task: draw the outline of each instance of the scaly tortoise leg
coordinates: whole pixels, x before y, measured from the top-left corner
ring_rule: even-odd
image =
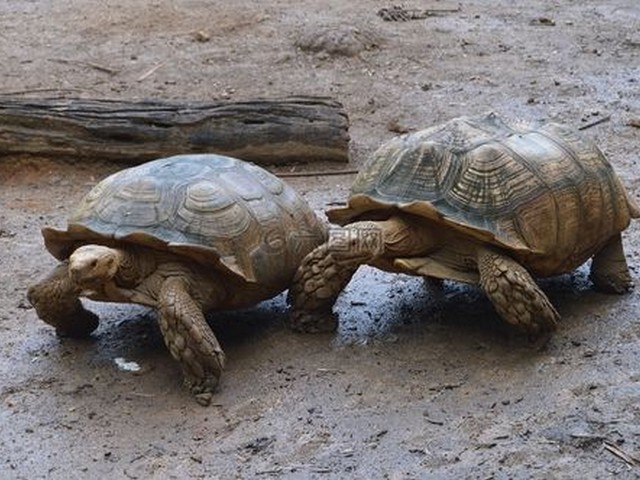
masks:
[[[597,289],[604,292],[621,294],[630,291],[634,286],[624,254],[620,233],[611,239],[593,258],[591,268],[590,277]]]
[[[288,302],[292,308],[288,319],[289,327],[296,331],[308,333],[328,332],[337,329],[337,320],[332,311],[333,304],[341,292],[363,261],[358,258],[350,262],[340,261],[333,255],[331,243],[326,243],[316,248],[306,256],[297,271],[288,294]]]
[[[505,321],[535,338],[554,330],[559,320],[559,314],[525,268],[517,262],[509,257],[488,249],[480,249],[478,253],[478,266],[480,277],[480,286],[486,293],[497,311]]]
[[[68,261],[63,261],[49,275],[29,288],[27,295],[28,300],[34,307],[38,316],[45,322],[55,327],[57,334],[61,336],[80,337],[87,336],[96,329],[99,323],[97,315],[85,309],[79,298],[81,290],[70,278],[68,270]]]
[[[305,257],[297,271],[288,295],[288,301],[292,308],[289,317],[289,326],[294,330],[307,333],[332,331],[336,329],[338,322],[332,311],[332,307],[340,293],[360,266],[372,260],[383,253],[381,222],[364,221],[354,223],[342,228],[332,228],[329,233],[329,238],[326,243],[317,247]]]
[[[180,363],[184,374],[185,383],[200,404],[205,406],[209,405],[225,364],[225,356],[213,332],[207,324],[201,308],[189,293],[189,285],[186,279],[178,277],[170,277],[163,282],[160,293],[158,310],[159,316],[159,324],[166,344],[173,357]]]
[[[295,330],[307,332],[333,331],[337,325],[336,317],[332,313],[332,305],[360,265],[379,262],[383,263],[399,256],[423,253],[436,246],[438,242],[430,231],[399,216],[380,221],[361,221],[350,224],[342,228],[332,228],[329,233],[329,240],[315,249],[305,257],[298,269],[289,292],[289,302],[292,308],[289,318],[290,327]]]

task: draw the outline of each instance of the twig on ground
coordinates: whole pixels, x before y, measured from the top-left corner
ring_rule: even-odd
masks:
[[[142,82],[153,74],[160,68],[165,64],[163,63],[159,63],[139,77],[137,80],[138,82]]]
[[[58,58],[50,58],[49,61],[66,64],[77,65],[86,67],[94,69],[112,75],[119,73],[119,71],[113,69],[102,65],[91,62],[87,62],[79,60],[75,60]]]
[[[21,95],[34,93],[51,92],[70,92],[77,91],[81,93],[82,89],[76,88],[32,88],[30,89],[19,90],[7,91],[0,91],[0,95]]]
[[[435,420],[425,416],[424,418],[425,420],[426,421],[431,424],[440,426],[444,425],[444,422],[439,420]]]
[[[327,473],[332,473],[333,470],[331,468],[327,467],[319,467],[321,466],[315,467],[315,466],[311,468],[311,472],[316,473],[324,474]]]
[[[345,372],[344,370],[333,368],[318,368],[316,369],[318,373],[327,373],[340,374],[344,374]]]
[[[606,116],[598,119],[586,124],[579,127],[578,126],[578,130],[585,130],[605,122],[610,120],[612,116],[608,115]]]
[[[638,466],[640,463],[640,461],[632,456],[623,451],[619,448],[608,441],[604,441],[603,445],[605,449],[617,457],[623,460],[627,465],[632,466]]]
[[[155,398],[156,396],[156,394],[151,394],[139,392],[130,392],[129,394],[132,396],[144,398]]]
[[[256,475],[279,475],[283,472],[283,468],[278,466],[278,467],[271,469],[264,470],[258,471],[257,470]]]

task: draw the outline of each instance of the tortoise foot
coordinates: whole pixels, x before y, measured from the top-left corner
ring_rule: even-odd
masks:
[[[544,344],[549,340],[552,332],[556,330],[560,317],[557,311],[544,294],[538,289],[540,294],[534,293],[531,298],[525,298],[523,303],[519,303],[507,308],[500,312],[506,321],[527,334],[531,342]]]
[[[524,267],[511,258],[489,250],[483,250],[479,252],[478,265],[480,273],[480,285],[488,296],[496,310],[507,323],[519,329],[533,339],[540,338],[555,330],[560,317],[555,308]]]
[[[185,377],[185,383],[194,397],[197,403],[205,407],[210,405],[213,398],[213,395],[219,383],[219,377],[212,375],[198,379]]]
[[[214,333],[207,324],[201,308],[189,293],[189,281],[183,277],[171,277],[165,281],[161,288],[159,311],[159,325],[163,334],[164,340],[172,356],[181,364],[186,385],[199,403],[204,406],[209,405],[224,368],[226,358]]]
[[[590,278],[598,290],[607,293],[623,294],[631,291],[634,287],[634,283],[630,275],[628,269],[620,272],[613,272],[601,273],[591,272]]]
[[[225,361],[224,353],[219,355],[210,355],[204,356],[197,360],[189,358],[182,357],[184,376],[184,383],[199,404],[203,406],[208,406],[211,402],[214,394],[219,384]]]
[[[603,292],[621,294],[628,292],[634,288],[634,284],[631,277],[623,250],[621,235],[617,234],[593,257],[591,268],[590,277],[597,289]]]

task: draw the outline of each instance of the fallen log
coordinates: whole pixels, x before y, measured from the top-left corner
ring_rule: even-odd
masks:
[[[295,97],[271,100],[255,100],[239,102],[191,102],[187,103],[152,101],[133,102],[106,100],[31,98],[6,98],[0,94],[0,154],[32,154],[86,159],[94,158],[131,163],[139,163],[152,159],[182,153],[215,153],[227,155],[263,164],[280,164],[321,160],[347,162],[349,137],[347,113],[339,102],[325,97]]]

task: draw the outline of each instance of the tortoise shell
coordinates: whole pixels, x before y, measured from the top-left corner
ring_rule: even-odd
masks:
[[[471,240],[491,244],[506,250],[539,275],[549,275],[571,270],[585,261],[613,236],[626,228],[631,218],[640,216],[640,210],[629,197],[605,156],[594,143],[583,138],[574,130],[554,123],[532,124],[504,120],[492,113],[483,116],[461,117],[428,129],[394,138],[375,152],[371,160],[356,177],[347,207],[328,211],[330,221],[343,225],[359,219],[380,218],[381,214],[402,211],[434,222],[440,228],[448,228],[461,233]]]
[[[199,155],[180,155],[153,161],[115,173],[99,183],[86,195],[68,221],[67,230],[44,228],[42,232],[49,252],[59,260],[65,260],[80,245],[94,243],[115,246],[125,243],[169,252],[187,257],[248,281],[285,288],[303,257],[325,238],[325,228],[306,202],[289,186],[273,175],[258,166],[225,156],[203,154]]]

